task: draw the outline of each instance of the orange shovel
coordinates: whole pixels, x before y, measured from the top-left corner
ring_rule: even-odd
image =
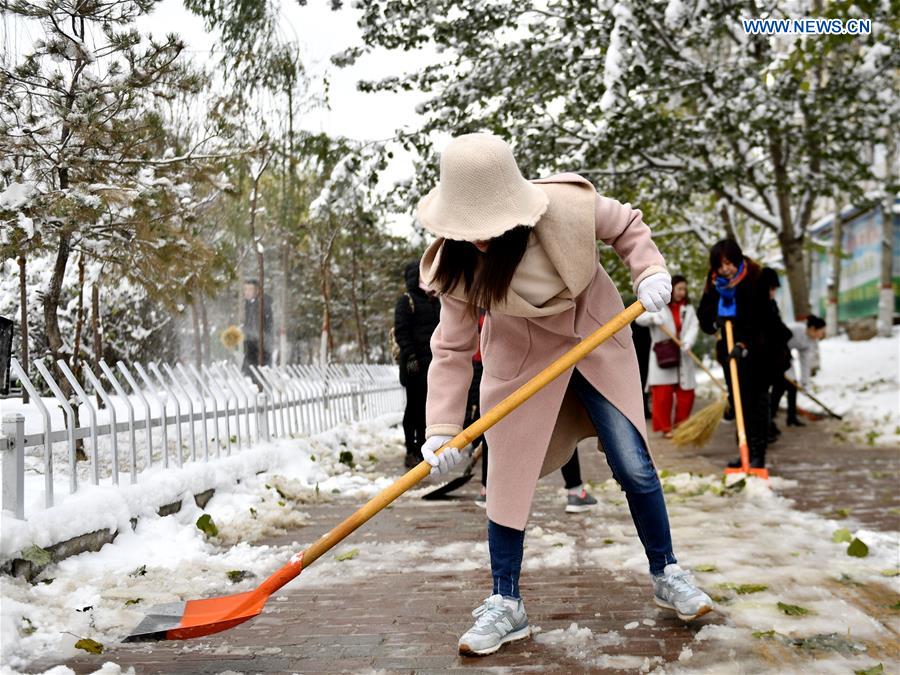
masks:
[[[736,358],[731,355],[734,349],[734,340],[732,323],[730,319],[725,320],[726,340],[729,356],[729,364],[736,423],[737,427],[741,467],[737,468],[725,468],[725,474],[739,473],[749,475],[755,475],[767,480],[769,476],[767,468],[752,468],[749,464],[749,450],[743,413],[738,374],[738,368]]]
[[[289,562],[275,572],[252,591],[220,597],[164,604],[153,607],[125,641],[179,640],[204,636],[229,629],[258,615],[271,595],[300,574],[304,567],[310,565],[405,492],[429,475],[432,466],[423,461],[306,549],[293,555]],[[561,374],[572,367],[594,349],[645,311],[641,303],[636,301],[543,370],[443,446],[463,448]]]

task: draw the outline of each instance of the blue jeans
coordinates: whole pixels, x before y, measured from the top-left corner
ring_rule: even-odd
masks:
[[[505,597],[516,599],[520,598],[519,579],[523,554],[524,532],[498,524],[488,519],[488,539],[493,581],[493,589],[492,594],[499,594]]]
[[[662,488],[643,438],[628,418],[603,396],[576,370],[571,378],[571,385],[585,408],[596,430],[614,477],[625,492],[632,518],[649,562],[650,572],[654,575],[662,574],[666,565],[677,562],[673,552],[670,529]],[[493,580],[493,593],[515,598],[520,597],[518,584],[523,552],[524,532],[488,521],[488,538]]]
[[[628,418],[592,386],[576,369],[571,380],[571,385],[585,408],[598,434],[606,459],[615,479],[625,492],[632,518],[648,559],[651,574],[662,575],[665,565],[677,562],[674,556],[669,523],[662,488],[643,438]]]

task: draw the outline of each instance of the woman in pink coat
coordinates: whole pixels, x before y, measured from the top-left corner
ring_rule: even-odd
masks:
[[[441,318],[431,342],[433,358],[428,374],[424,455],[435,473],[446,473],[459,459],[459,449],[444,445],[462,430],[474,354],[479,345],[478,308],[488,311],[479,342],[484,370],[481,386],[482,410],[488,410],[624,308],[619,293],[599,262],[596,241],[610,245],[629,267],[635,291],[647,311],[661,312],[671,295],[670,277],[639,210],[598,195],[589,181],[570,173],[534,181],[523,179],[508,144],[490,134],[469,134],[453,139],[441,155],[440,182],[417,206],[421,224],[439,237],[421,258],[423,281],[442,295]],[[491,454],[487,497],[488,537],[493,580],[493,592],[473,614],[477,621],[459,640],[460,653],[490,654],[506,643],[531,634],[518,585],[526,526],[537,479],[563,466],[579,440],[598,435],[613,474],[625,492],[636,528],[649,561],[655,601],[690,620],[711,610],[712,603],[676,564],[662,489],[648,451],[640,378],[630,330],[625,328],[486,432]]]

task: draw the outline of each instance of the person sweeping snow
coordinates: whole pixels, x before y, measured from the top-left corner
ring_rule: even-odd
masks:
[[[728,389],[740,392],[749,454],[749,466],[754,469],[765,469],[768,440],[769,412],[768,388],[774,364],[779,362],[782,321],[771,305],[769,288],[759,264],[745,256],[737,242],[726,239],[718,242],[710,249],[707,280],[697,313],[701,330],[710,335],[723,332],[716,344],[717,361],[722,365]],[[729,320],[733,327],[735,346],[729,350],[723,328]],[[730,362],[733,358],[737,362],[738,383],[732,382]],[[728,463],[728,468],[740,468],[743,462],[740,457]]]
[[[689,301],[686,278],[676,274],[672,279],[672,299],[666,309],[657,313],[646,313],[635,319],[637,324],[649,327],[651,336],[650,361],[647,383],[651,393],[653,430],[671,438],[673,429],[690,416],[694,401],[696,381],[694,363],[689,354],[698,336],[699,326],[695,310]]]
[[[660,312],[671,299],[671,278],[639,210],[598,195],[588,180],[571,173],[533,181],[523,179],[509,145],[490,134],[469,134],[452,139],[441,156],[439,184],[420,201],[417,210],[420,223],[439,238],[427,248],[420,265],[423,281],[441,294],[441,317],[431,342],[433,359],[429,372],[424,456],[435,474],[446,473],[461,457],[452,445],[434,454],[462,430],[472,369],[472,357],[479,345],[478,310],[488,312],[480,339],[483,370],[481,405],[490,409],[578,342],[624,309],[620,294],[599,263],[596,241],[610,245],[629,267],[636,294],[647,311]],[[538,478],[565,465],[579,440],[598,435],[615,480],[622,486],[648,560],[655,602],[689,621],[713,609],[709,596],[695,586],[675,559],[663,492],[648,449],[639,370],[628,327],[604,343],[485,432],[492,454],[487,485],[488,538],[493,584],[491,595],[473,613],[476,622],[459,638],[459,653],[477,655],[492,653],[508,642],[529,636],[530,629],[519,587],[526,524]]]
[[[804,388],[810,387],[813,369],[818,366],[819,359],[818,342],[824,338],[826,333],[826,322],[816,315],[809,315],[805,322],[793,322],[787,326],[791,335],[786,347],[791,351],[796,350],[799,361],[800,374],[796,381]],[[797,416],[797,388],[783,376],[774,381],[770,396],[770,413],[773,421],[778,412],[782,396],[787,393],[787,417],[786,422],[788,426],[802,427],[806,425]],[[793,366],[789,366],[786,373],[790,378],[794,377]]]

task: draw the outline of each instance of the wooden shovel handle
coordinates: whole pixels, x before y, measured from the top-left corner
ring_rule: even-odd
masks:
[[[747,471],[749,467],[749,452],[739,382],[737,360],[732,354],[734,347],[733,325],[731,319],[725,319],[725,325],[726,341],[731,377],[733,400],[742,468]]]
[[[719,380],[715,376],[689,348],[686,352],[692,359],[710,378],[715,385],[727,395],[727,390],[724,384]],[[682,342],[663,325],[658,327],[680,347],[682,347]]]
[[[464,448],[558,376],[573,366],[593,350],[631,322],[645,311],[640,302],[636,301],[543,370],[439,449],[435,454],[440,454],[447,447]],[[307,567],[405,492],[429,475],[432,466],[423,461],[391,485],[385,488],[362,507],[306,549],[302,555],[302,567]],[[284,579],[284,584],[291,579]],[[299,568],[294,576],[300,572]]]

